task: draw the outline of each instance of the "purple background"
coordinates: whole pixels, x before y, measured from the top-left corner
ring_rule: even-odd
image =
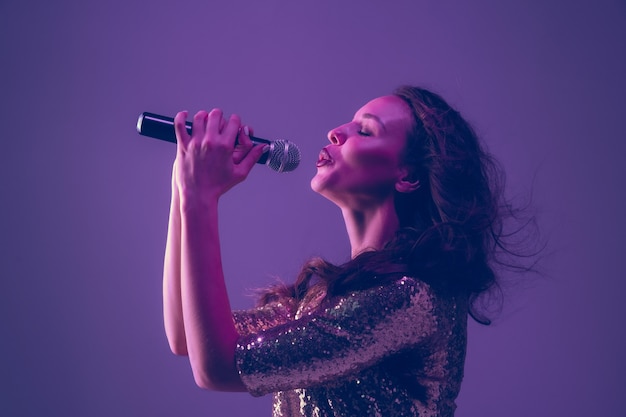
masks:
[[[495,325],[485,328],[471,323],[466,371],[457,416],[626,416],[625,310],[624,221],[626,54],[626,4],[625,0],[548,1],[285,1],[62,1],[0,0],[0,115],[2,140],[0,236],[0,416],[254,416],[270,414],[270,397],[255,399],[246,394],[205,392],[195,387],[187,361],[170,354],[161,325],[161,275],[170,193],[170,173],[176,147],[136,135],[135,120],[142,110],[173,115],[176,111],[220,107],[227,113],[237,112],[263,138],[289,138],[300,145],[304,158],[298,171],[281,175],[257,166],[248,180],[223,198],[221,220],[226,273],[234,309],[251,306],[250,289],[265,286],[277,275],[289,281],[306,258],[320,254],[336,262],[350,254],[338,209],[308,189],[327,130],[350,119],[362,104],[407,82],[434,88],[465,114],[508,170],[511,197],[533,191],[543,233],[550,239],[543,265],[544,275],[515,290]]]

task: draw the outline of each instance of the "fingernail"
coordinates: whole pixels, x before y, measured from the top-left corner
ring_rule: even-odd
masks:
[[[249,129],[247,125],[243,127],[243,129],[246,136],[249,136]]]
[[[263,149],[263,153],[267,153],[270,149],[270,145],[264,145]]]

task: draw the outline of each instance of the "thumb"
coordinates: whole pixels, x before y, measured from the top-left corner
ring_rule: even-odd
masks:
[[[241,173],[247,176],[256,162],[260,159],[263,154],[269,150],[269,145],[256,145],[246,155],[237,166],[241,169]]]

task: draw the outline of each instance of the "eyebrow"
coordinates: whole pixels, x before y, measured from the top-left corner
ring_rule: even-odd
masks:
[[[364,113],[362,116],[362,118],[371,119],[376,120],[382,127],[385,132],[386,130],[386,128],[384,124],[381,119],[377,116],[373,114],[369,113]]]

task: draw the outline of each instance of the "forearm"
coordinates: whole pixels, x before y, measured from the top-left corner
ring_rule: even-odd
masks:
[[[163,274],[163,302],[164,324],[166,334],[171,351],[178,355],[187,355],[187,350],[183,318],[181,291],[181,223],[180,200],[176,186],[173,180],[172,189],[172,195],[169,218],[167,240],[165,252]]]
[[[242,128],[240,118],[234,114],[226,121],[220,109],[214,109],[209,113],[202,111],[195,113],[191,137],[187,131],[186,126],[187,111],[179,112],[173,121],[178,143],[175,170],[179,191],[181,207],[181,248],[180,257],[182,314],[187,351],[196,383],[201,387],[218,390],[239,391],[245,390],[236,368],[234,359],[238,336],[233,320],[223,275],[219,242],[217,204],[219,197],[235,185],[244,180],[265,148],[253,146],[247,126]]]
[[[218,214],[217,199],[201,202],[187,200],[183,202],[181,221],[181,257],[183,314],[187,348],[191,365],[196,383],[203,388],[233,391],[245,390],[236,370],[234,356],[238,335],[235,328],[223,274],[218,229]]]

